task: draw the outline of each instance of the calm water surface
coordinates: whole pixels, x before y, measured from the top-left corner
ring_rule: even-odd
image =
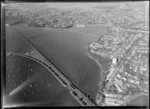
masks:
[[[87,51],[87,47],[89,42],[97,40],[99,38],[98,34],[97,36],[86,35],[78,32],[76,32],[60,29],[49,29],[35,28],[27,27],[23,25],[18,25],[20,26],[15,25],[17,26],[8,27],[11,29],[16,30],[20,32],[33,43],[35,47],[36,47],[49,59],[56,65],[59,70],[60,70],[74,83],[82,90],[87,93],[91,95],[91,97],[95,99],[98,88],[98,83],[101,77],[101,70],[99,66],[94,60],[89,57]],[[102,27],[100,27],[99,32],[104,33],[105,29]]]

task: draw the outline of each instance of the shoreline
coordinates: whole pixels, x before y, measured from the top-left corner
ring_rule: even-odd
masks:
[[[100,78],[98,85],[99,87],[100,82],[102,82],[104,78],[103,72],[104,73],[102,65],[100,64],[98,60],[94,59],[89,53],[89,52],[88,50],[87,56],[96,62],[100,69],[100,73],[99,71],[100,75],[99,80]]]

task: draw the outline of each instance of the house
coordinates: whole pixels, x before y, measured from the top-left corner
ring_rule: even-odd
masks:
[[[85,27],[85,25],[83,24],[77,24],[76,27]]]

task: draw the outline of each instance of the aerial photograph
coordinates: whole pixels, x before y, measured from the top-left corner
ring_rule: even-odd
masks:
[[[145,106],[149,108],[149,1],[143,1],[135,2],[73,2],[43,2],[30,3],[24,2],[6,3],[4,6],[4,16],[5,20],[4,24],[5,32],[5,62],[6,66],[3,79],[5,88],[3,92],[3,107],[50,107],[75,106],[75,107],[90,106]]]

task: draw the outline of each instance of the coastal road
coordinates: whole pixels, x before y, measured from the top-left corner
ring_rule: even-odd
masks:
[[[19,26],[14,26],[8,27],[7,33],[8,37],[13,36],[17,36],[14,38],[18,39],[16,42],[15,40],[16,44],[21,43],[19,44],[24,46],[22,46],[16,45],[16,49],[12,50],[19,52],[24,53],[32,51],[34,49],[24,50],[24,48],[21,48],[26,45],[30,45],[31,44],[27,44],[27,40],[25,45],[23,41],[25,42],[18,32],[21,32],[24,36],[26,38],[44,55],[50,63],[54,64],[59,71],[60,71],[74,84],[88,95],[90,95],[94,101],[97,93],[98,85],[100,78],[101,70],[95,61],[88,56],[87,53],[86,47],[90,41],[92,41],[96,39],[96,37],[93,38],[93,37],[80,34],[60,29],[55,29],[37,28],[33,28],[27,27],[27,28],[23,25],[17,25]],[[10,47],[14,46],[12,45],[14,44],[10,44]],[[15,39],[13,38],[9,40],[11,41],[13,39]],[[20,41],[22,39],[22,44]],[[18,47],[20,48],[18,51]],[[16,33],[17,35],[13,34]]]
[[[14,55],[23,57],[34,60],[35,61],[40,64],[44,67],[50,72],[51,72],[51,73],[63,86],[64,87],[68,88],[68,89],[73,97],[83,106],[94,106],[97,104],[95,103],[91,103],[93,102],[89,100],[91,99],[89,98],[83,93],[78,89],[77,89],[75,85],[73,84],[64,76],[51,64],[49,64],[51,63],[47,64],[48,62],[46,63],[41,60],[40,60],[28,55],[20,53],[11,52],[6,54],[8,55],[6,56]]]
[[[92,98],[91,100],[91,97],[89,95],[82,91],[78,88],[74,85],[69,85],[72,84],[73,84],[67,77],[63,75],[64,74],[58,71],[60,70],[57,70],[57,68],[50,59],[48,59],[42,52],[41,53],[39,49],[32,44],[32,42],[25,37],[24,36],[23,34],[18,31],[17,31],[26,42],[30,44],[33,48],[35,48],[38,53],[43,57],[46,59],[43,59],[48,61],[42,62],[42,61],[30,56],[25,55],[16,53],[12,53],[15,55],[26,57],[36,61],[36,62],[40,63],[45,66],[47,66],[48,70],[50,70],[50,71],[57,79],[63,86],[64,87],[68,88],[69,89],[72,96],[83,106],[95,106],[96,104]],[[77,96],[73,93],[71,92],[76,92],[78,95]],[[74,86],[76,87],[75,89],[71,87]]]

